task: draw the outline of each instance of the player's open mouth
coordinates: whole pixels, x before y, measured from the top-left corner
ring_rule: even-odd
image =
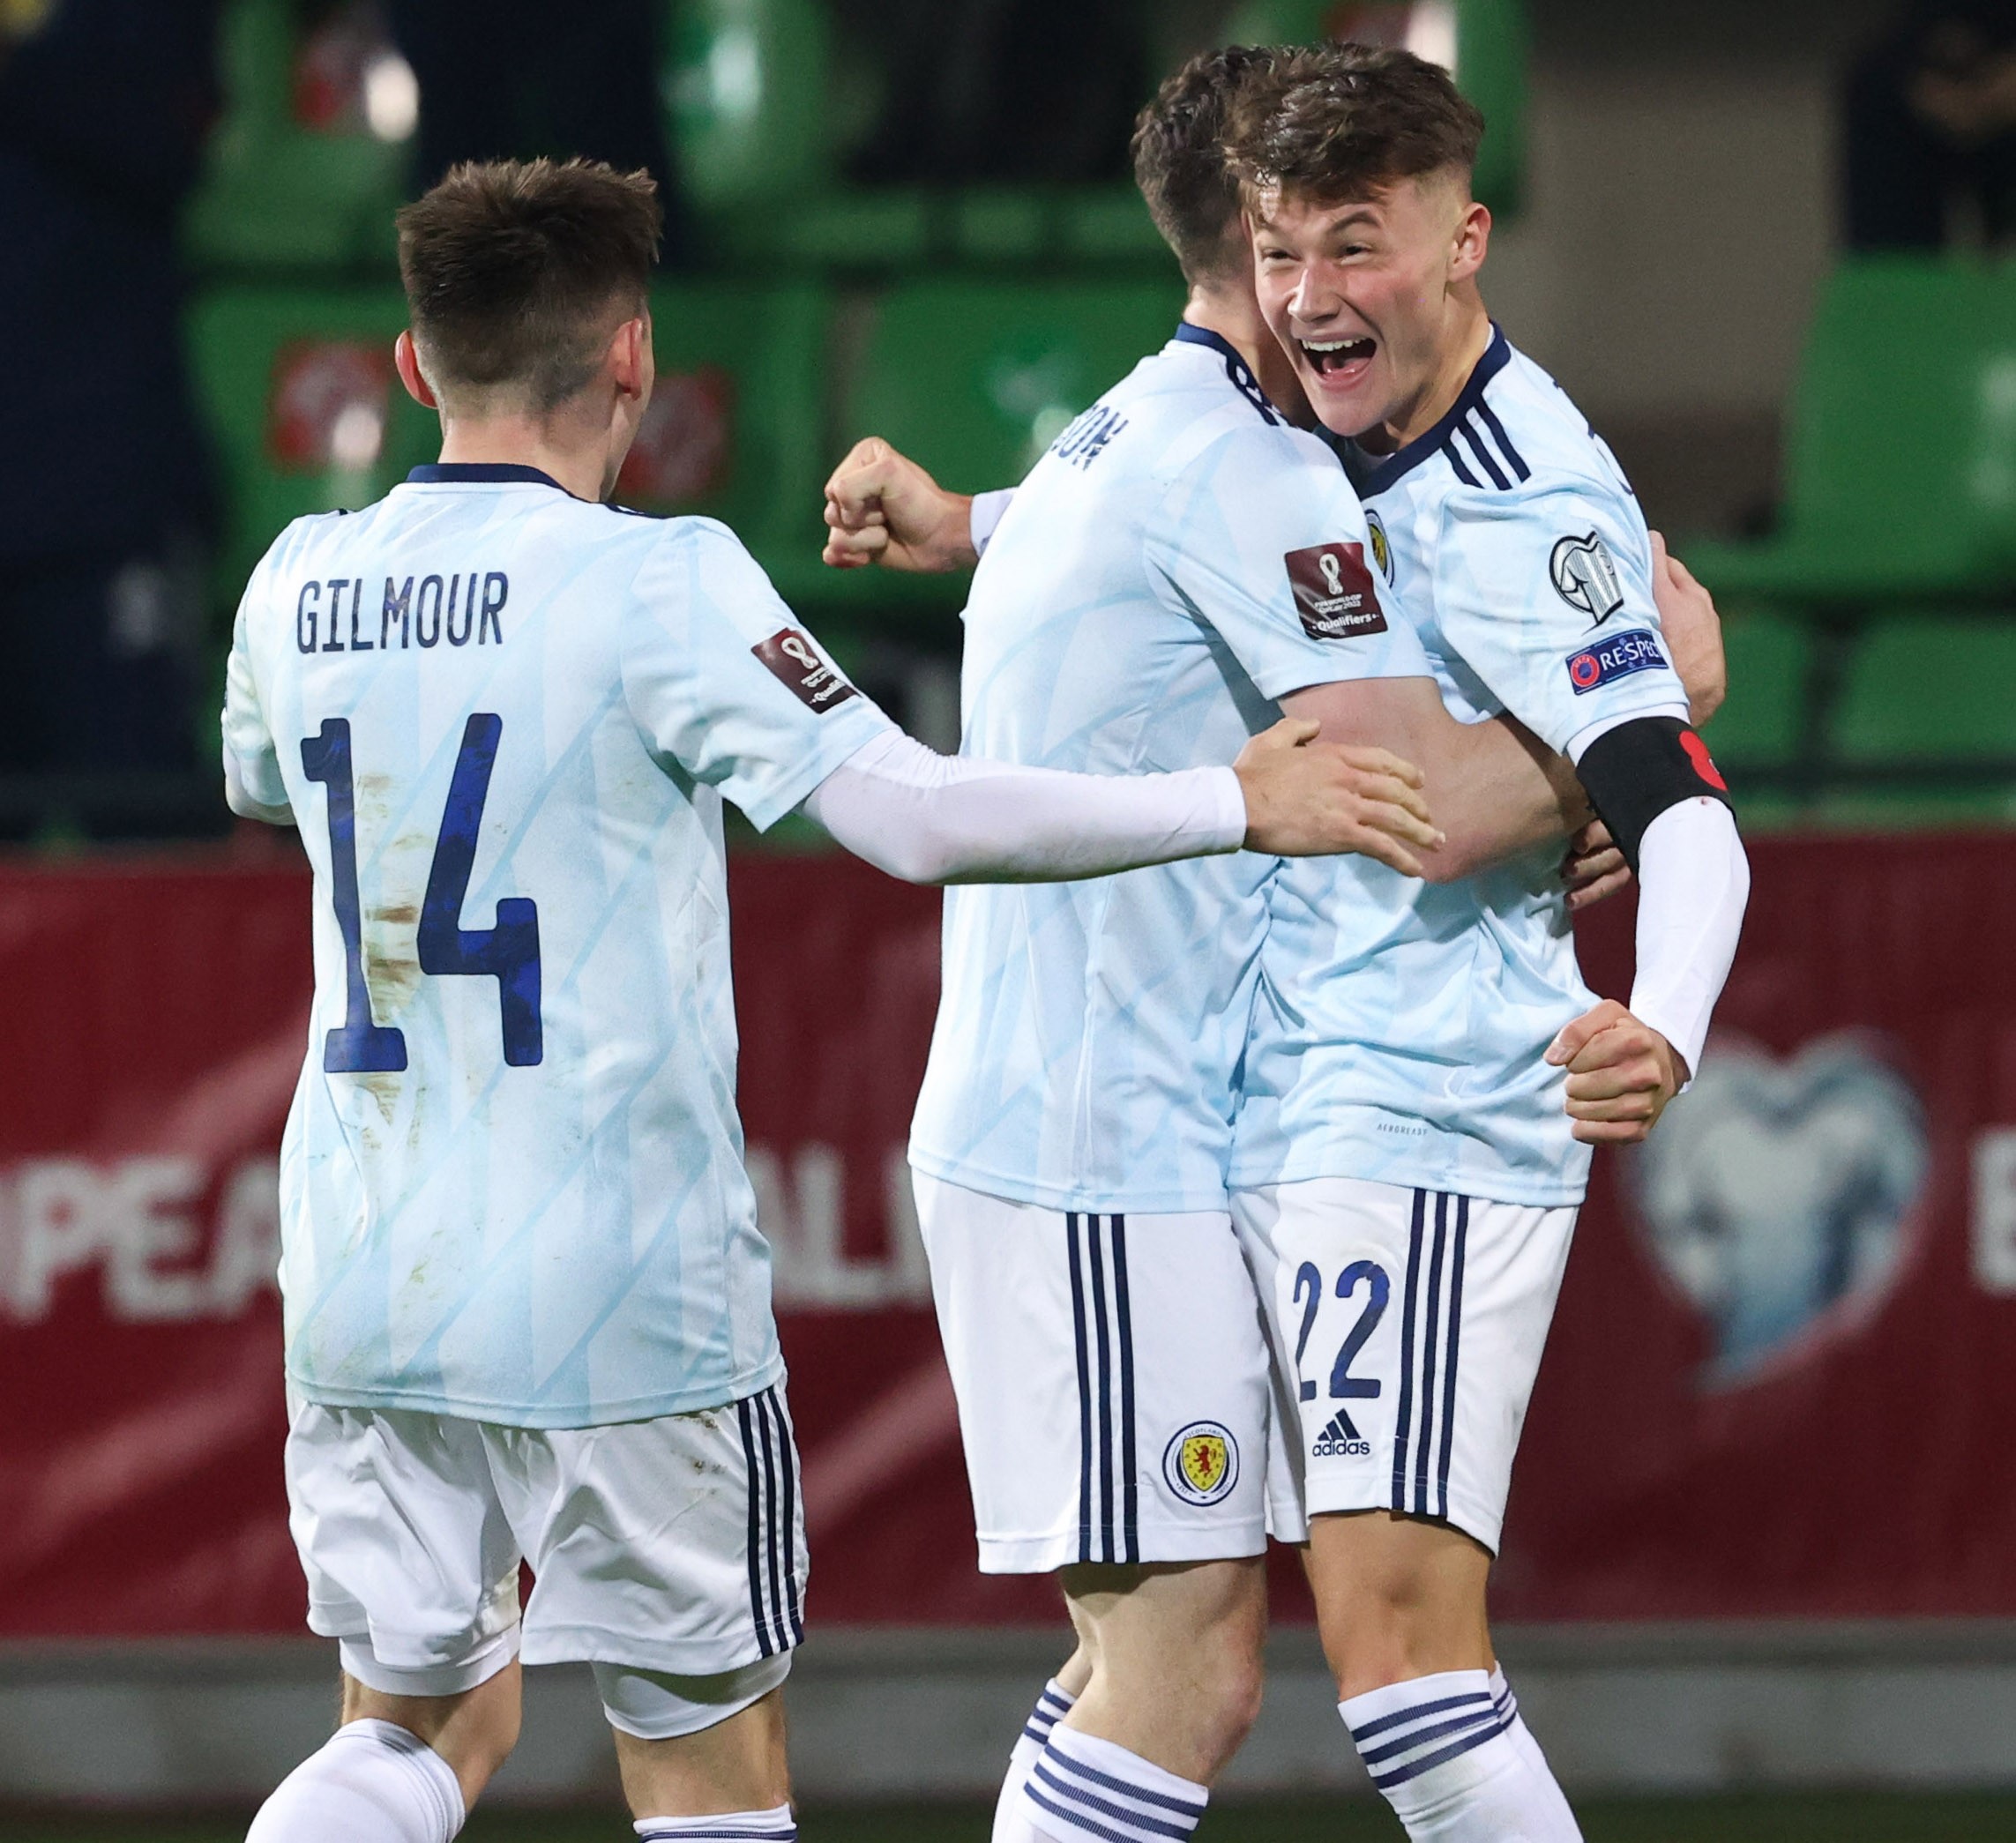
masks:
[[[1365,374],[1377,351],[1377,341],[1368,336],[1323,341],[1305,340],[1299,341],[1310,367],[1325,382],[1340,384],[1354,384]]]

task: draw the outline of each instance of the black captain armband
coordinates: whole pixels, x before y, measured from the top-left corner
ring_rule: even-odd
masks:
[[[1583,753],[1576,770],[1594,809],[1607,827],[1634,873],[1639,868],[1639,845],[1647,828],[1666,810],[1690,799],[1706,796],[1730,804],[1727,786],[1699,734],[1676,718],[1660,716],[1630,720],[1602,734]]]

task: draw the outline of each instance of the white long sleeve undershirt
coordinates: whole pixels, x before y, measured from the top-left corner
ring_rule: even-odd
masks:
[[[1691,1077],[1698,1071],[1714,1009],[1733,962],[1751,884],[1747,858],[1731,811],[1719,801],[1704,797],[1685,800],[1659,813],[1640,839],[1638,876],[1640,890],[1636,933],[1636,973],[1629,1009],[1641,1022],[1659,1032],[1684,1060]]]
[[[984,555],[987,547],[1014,496],[1014,488],[982,492],[974,496],[969,510],[969,534],[976,556]]]
[[[915,883],[1064,881],[1240,848],[1248,825],[1243,794],[1230,766],[1131,776],[1081,774],[937,753],[893,728],[862,748],[825,780],[803,802],[803,810],[846,848],[895,877]]]

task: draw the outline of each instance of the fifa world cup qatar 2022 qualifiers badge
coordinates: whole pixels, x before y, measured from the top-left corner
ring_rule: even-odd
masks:
[[[1388,626],[1376,593],[1373,574],[1366,563],[1363,547],[1356,541],[1340,541],[1309,547],[1284,554],[1284,561],[1300,622],[1310,638],[1321,640],[1344,639],[1385,631]]]

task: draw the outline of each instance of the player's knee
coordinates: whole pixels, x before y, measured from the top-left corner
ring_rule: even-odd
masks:
[[[471,1749],[486,1779],[496,1772],[514,1750],[522,1731],[522,1698],[516,1693],[498,1696],[482,1707]]]
[[[1243,1607],[1196,1634],[1197,1653],[1186,1675],[1198,1688],[1206,1715],[1205,1752],[1215,1756],[1217,1768],[1221,1768],[1238,1750],[1258,1717],[1264,1690],[1265,1616]]]
[[[371,1687],[346,1672],[342,1708],[344,1723],[367,1717],[388,1720],[416,1735],[450,1765],[470,1804],[516,1747],[522,1723],[521,1672],[514,1658],[510,1666],[467,1690],[437,1694],[397,1692]]]
[[[1229,1761],[1243,1743],[1258,1719],[1262,1705],[1265,1680],[1264,1663],[1258,1647],[1251,1647],[1227,1663],[1219,1705],[1219,1735],[1222,1751],[1220,1767]]]

